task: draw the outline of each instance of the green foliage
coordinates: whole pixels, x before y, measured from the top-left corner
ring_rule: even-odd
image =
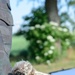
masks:
[[[27,26],[28,25],[33,26],[37,24],[43,24],[44,22],[48,22],[47,19],[46,11],[45,11],[44,7],[40,7],[36,9],[34,9],[32,10],[31,15],[28,15],[24,17],[24,21],[28,22],[28,23],[22,26],[24,27],[26,25]]]
[[[71,6],[75,6],[75,0],[69,0],[68,5]]]
[[[25,31],[25,36],[27,40],[30,40],[29,53],[30,51],[30,58],[34,59],[35,60],[40,63],[41,62],[45,62],[49,64],[50,62],[56,60],[56,58],[58,57],[58,53],[57,50],[58,52],[56,45],[55,44],[59,39],[61,42],[62,53],[64,50],[67,50],[70,44],[71,36],[70,32],[69,32],[68,28],[64,27],[65,26],[59,27],[57,23],[51,22],[50,23],[46,23],[41,25],[39,24],[33,25],[35,26],[30,26],[28,31],[26,33]]]
[[[72,35],[73,35],[71,44],[75,51],[75,30]]]

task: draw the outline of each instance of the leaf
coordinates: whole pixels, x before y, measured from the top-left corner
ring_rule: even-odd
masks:
[[[70,6],[75,6],[75,0],[71,0],[68,4]]]

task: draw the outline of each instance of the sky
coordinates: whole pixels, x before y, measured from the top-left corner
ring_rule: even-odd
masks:
[[[14,26],[13,27],[13,33],[17,32],[17,31],[20,27],[24,21],[23,20],[23,16],[24,16],[28,15],[31,11],[32,7],[33,8],[33,3],[32,2],[28,2],[28,0],[24,0],[18,3],[18,0],[10,0],[10,4],[12,11],[11,9],[11,13],[13,17]],[[38,7],[38,3],[34,3],[36,4],[34,6],[37,7]]]
[[[15,33],[20,27],[23,22],[23,16],[24,16],[30,13],[32,7],[32,3],[28,3],[27,0],[21,1],[18,5],[17,0],[10,0],[11,10],[12,8],[11,13],[13,17],[13,22],[14,24],[13,29],[13,33]]]
[[[30,13],[31,8],[32,6],[29,4],[27,4],[26,0],[20,2],[18,6],[17,1],[18,0],[10,0],[11,10],[12,8],[11,13],[13,17],[13,22],[14,24],[13,29],[13,33],[15,33],[20,27],[20,26],[23,22],[23,16],[24,16]],[[29,5],[30,7],[28,7]]]

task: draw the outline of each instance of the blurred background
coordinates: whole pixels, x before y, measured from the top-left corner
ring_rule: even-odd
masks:
[[[23,59],[23,60],[27,60],[31,62],[36,69],[40,71],[49,73],[49,72],[58,70],[63,69],[71,68],[75,67],[75,0],[10,0],[11,7],[12,9],[11,11],[13,18],[14,23],[12,37],[12,47],[10,57],[11,62],[12,66],[16,63],[15,62],[19,61]]]

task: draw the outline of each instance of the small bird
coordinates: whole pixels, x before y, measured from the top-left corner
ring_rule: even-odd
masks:
[[[18,62],[17,62],[12,69],[12,75],[51,75],[49,74],[45,74],[47,73],[40,72],[33,68],[33,67],[29,61],[25,61],[23,60]]]

